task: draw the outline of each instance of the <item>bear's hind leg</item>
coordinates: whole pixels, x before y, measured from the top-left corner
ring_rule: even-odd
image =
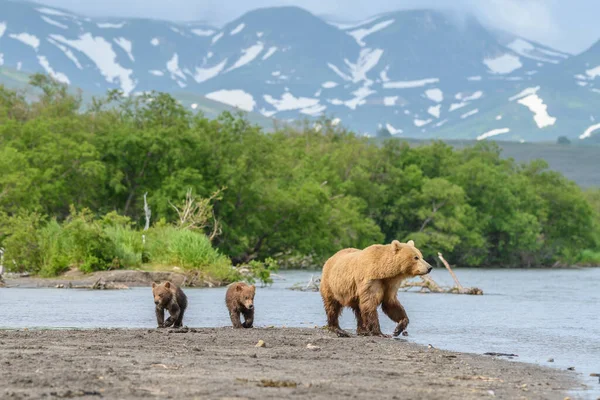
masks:
[[[357,335],[361,336],[365,336],[369,333],[366,328],[365,329],[364,323],[360,309],[360,308],[357,304],[352,306],[353,312],[354,312],[357,323],[357,330],[356,328]]]
[[[364,325],[369,334],[373,336],[390,337],[389,335],[384,335],[381,331],[379,322],[377,309],[383,298],[383,289],[380,283],[376,282],[370,282],[360,291],[359,298],[359,305]]]
[[[339,327],[339,316],[341,312],[343,307],[341,303],[334,299],[330,298],[323,298],[325,310],[327,316],[328,324],[327,329],[336,334],[340,337],[349,337],[350,335]]]

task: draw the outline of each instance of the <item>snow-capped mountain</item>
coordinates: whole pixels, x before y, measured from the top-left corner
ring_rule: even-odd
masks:
[[[359,23],[345,25],[325,20],[297,7],[258,8],[219,28],[202,23],[179,23],[141,19],[91,19],[62,10],[20,1],[0,0],[0,68],[25,72],[46,72],[61,81],[97,94],[115,87],[130,95],[150,90],[170,91],[187,106],[196,108],[202,97],[270,118],[285,120],[326,116],[338,119],[349,128],[372,135],[382,127],[394,135],[425,138],[438,137],[485,138],[499,135],[503,138],[525,140],[552,140],[561,135],[578,138],[600,117],[595,77],[600,75],[600,45],[579,56],[573,56],[504,32],[489,30],[473,18],[458,18],[450,14],[427,10],[402,11],[382,14]]]

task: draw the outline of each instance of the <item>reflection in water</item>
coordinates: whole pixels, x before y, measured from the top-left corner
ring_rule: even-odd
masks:
[[[408,340],[451,350],[479,353],[490,352],[517,353],[520,360],[564,369],[574,365],[594,392],[585,395],[600,396],[600,385],[588,375],[592,372],[600,372],[600,291],[597,287],[600,280],[600,269],[558,270],[493,270],[459,269],[458,273],[463,285],[480,287],[485,292],[483,296],[440,294],[399,293],[399,297],[406,309],[410,319]],[[122,291],[98,291],[55,289],[0,289],[0,328],[47,327],[121,327],[138,328],[155,326],[154,307],[150,288],[135,288]],[[288,271],[281,274],[285,280],[277,280],[272,287],[258,288],[255,300],[255,326],[315,327],[325,325],[325,317],[319,293],[287,290],[296,282],[308,282],[312,273],[303,271]],[[225,304],[225,288],[207,289],[188,289],[186,291],[190,303],[184,319],[184,325],[198,327],[230,326],[230,322]],[[355,321],[352,313],[346,310],[340,319],[343,329],[355,329]],[[437,269],[431,274],[438,282],[451,285],[451,280],[445,270]],[[394,323],[381,313],[380,318],[383,332],[390,333],[394,330]],[[548,358],[554,358],[555,363],[549,365]]]

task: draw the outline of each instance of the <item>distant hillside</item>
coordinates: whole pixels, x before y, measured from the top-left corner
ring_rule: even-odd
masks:
[[[544,159],[549,165],[550,169],[560,172],[567,177],[583,187],[600,187],[600,144],[582,145],[561,145],[553,143],[523,143],[504,141],[496,141],[502,150],[502,155],[506,158],[512,158],[518,162],[528,162],[537,159]],[[461,148],[474,145],[477,141],[469,140],[443,140],[448,144],[456,148]],[[408,139],[398,139],[405,141],[414,146],[422,145],[431,142],[426,140]]]
[[[247,112],[217,101],[211,100],[201,95],[188,92],[181,91],[170,93],[173,97],[180,101],[183,106],[192,111],[201,112],[209,118],[215,118],[222,113],[226,111],[234,113],[242,111],[248,120],[252,123],[260,126],[267,132],[273,131],[275,119],[266,117],[257,113]],[[30,75],[10,68],[0,67],[0,84],[10,89],[25,91],[31,99],[36,96],[34,91],[28,84]],[[84,103],[90,101],[93,96],[102,96],[103,93],[92,93],[88,91],[82,91],[82,95]],[[77,90],[73,86],[72,90]]]

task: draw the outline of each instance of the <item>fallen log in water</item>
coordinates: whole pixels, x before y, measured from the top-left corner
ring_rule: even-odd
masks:
[[[320,279],[321,278],[314,278],[314,275],[311,275],[309,282],[305,285],[301,283],[297,283],[293,285],[293,286],[289,288],[290,290],[307,291],[311,291],[315,292],[319,291]]]
[[[56,285],[56,288],[83,289],[100,290],[117,290],[130,289],[127,285],[121,283],[111,282],[106,282],[102,279],[98,279],[97,281],[90,285],[74,285],[70,282],[67,284],[60,284]]]
[[[404,281],[399,289],[407,291],[415,287],[421,288],[420,292],[444,293],[478,295],[482,295],[483,291],[476,287],[463,287],[462,285],[448,263],[444,258],[441,253],[438,252],[438,257],[450,274],[455,282],[455,286],[448,288],[444,288],[439,285],[428,275],[420,276],[420,282],[410,281]]]

